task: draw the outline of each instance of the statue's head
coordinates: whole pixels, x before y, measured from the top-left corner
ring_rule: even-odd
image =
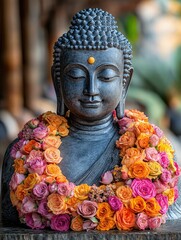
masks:
[[[59,38],[54,47],[54,61],[52,69],[52,74],[57,97],[57,113],[64,116],[65,110],[69,109],[71,113],[78,117],[89,121],[92,120],[99,120],[107,116],[115,109],[116,109],[118,117],[122,117],[124,112],[124,104],[127,91],[131,78],[133,70],[131,62],[132,52],[131,46],[128,40],[117,29],[116,21],[112,15],[100,9],[88,9],[78,12],[73,18],[69,31]]]

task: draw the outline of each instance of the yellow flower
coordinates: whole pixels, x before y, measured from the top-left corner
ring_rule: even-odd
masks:
[[[40,182],[40,178],[38,174],[36,173],[31,173],[31,175],[30,173],[24,181],[24,188],[27,190],[31,190],[36,184]]]
[[[154,179],[158,177],[156,176],[158,176],[162,173],[161,169],[162,171],[161,165],[157,162],[151,162],[151,161],[147,163],[149,167],[150,171],[149,178]]]
[[[79,199],[82,200],[84,200],[88,198],[89,190],[90,192],[91,187],[86,184],[82,184],[77,186],[74,188],[74,196]]]
[[[174,202],[174,198],[175,192],[173,188],[169,189],[168,189],[163,192],[163,196],[164,195],[168,197],[168,201],[169,205],[172,205]]]

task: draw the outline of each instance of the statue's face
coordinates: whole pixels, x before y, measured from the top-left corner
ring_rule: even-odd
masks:
[[[123,56],[122,51],[115,48],[110,48],[106,50],[69,50],[63,51],[60,61],[61,61],[61,68],[60,72],[61,84],[64,100],[65,105],[70,109],[71,113],[78,117],[88,121],[93,121],[102,119],[107,116],[115,109],[119,102],[121,98],[123,89],[122,82],[123,84]],[[88,59],[92,56],[96,61],[92,64],[88,63]]]

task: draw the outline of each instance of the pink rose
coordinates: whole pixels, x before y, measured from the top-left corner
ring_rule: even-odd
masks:
[[[9,184],[11,190],[16,190],[17,186],[21,183],[22,183],[25,178],[25,175],[24,174],[20,174],[15,172],[12,176],[12,177]]]
[[[109,196],[108,198],[108,202],[111,207],[113,211],[118,211],[121,207],[122,209],[123,204],[119,198],[115,196]]]
[[[162,217],[162,224],[165,224],[167,219],[167,215],[165,214],[164,214],[160,217]]]
[[[30,128],[34,129],[35,128],[39,126],[37,125],[41,122],[36,118],[31,120],[26,124],[28,124]]]
[[[158,155],[160,155],[160,160],[159,161],[160,165],[164,168],[167,168],[169,164],[169,160],[167,154],[164,152],[162,152]]]
[[[87,220],[83,222],[83,230],[87,230],[87,231],[95,229],[98,223],[92,222],[91,220]]]
[[[163,184],[160,180],[156,180],[155,182],[154,180],[155,189],[156,187],[156,192],[157,194],[161,193],[167,189],[167,185]]]
[[[28,226],[32,228],[33,229],[42,229],[46,227],[44,219],[37,213],[28,213],[30,214],[26,214],[25,217],[25,221],[27,225]]]
[[[156,194],[156,199],[159,204],[161,208],[160,212],[161,214],[165,214],[167,211],[169,206],[168,203],[168,197],[164,195],[160,194],[158,194],[157,196]]]
[[[14,159],[18,158],[21,158],[22,154],[20,151],[20,150],[25,143],[25,139],[20,139],[19,141],[14,144],[11,150],[11,154],[10,152],[11,157],[16,158]]]
[[[178,164],[176,163],[178,162],[174,162],[174,165],[176,169],[175,174],[177,176],[181,175],[180,174],[180,170],[181,171]]]
[[[175,202],[178,198],[179,197],[179,193],[178,186],[175,186],[174,189],[174,200]]]
[[[70,227],[70,221],[71,219],[69,215],[67,214],[62,214],[58,215],[55,215],[52,217],[50,225],[51,229],[58,231],[65,232],[63,231],[68,231]]]
[[[159,155],[157,150],[153,147],[149,147],[151,148],[146,148],[145,150],[146,156],[146,160],[150,161],[154,161],[158,162],[160,159],[160,155]]]
[[[36,203],[33,198],[29,197],[31,196],[27,196],[23,199],[21,207],[21,211],[26,214],[27,213],[35,212],[37,209]]]
[[[172,188],[174,188],[177,184],[178,186],[179,176],[175,176],[173,177],[172,177],[169,183],[169,186]]]
[[[36,184],[33,189],[33,193],[37,200],[38,199],[40,200],[46,198],[49,194],[48,187],[46,183],[44,182],[39,182],[41,183]]]
[[[133,120],[129,118],[125,117],[123,117],[123,118],[118,120],[118,124],[120,129],[120,134],[124,134],[128,127],[129,128],[133,122]]]
[[[34,160],[43,160],[43,153],[39,150],[31,150],[31,151],[27,159],[26,160],[27,164],[28,163]]]
[[[169,170],[165,169],[164,170],[163,168],[162,173],[160,177],[161,182],[164,184],[168,184],[170,182],[171,178],[172,178],[171,173]]]
[[[53,183],[48,186],[50,193],[57,192],[58,186],[59,185],[55,182],[56,183]]]
[[[40,158],[41,159],[35,159],[30,162],[29,161],[28,168],[29,172],[32,173],[39,173],[37,174],[41,175],[43,174],[45,169],[47,165],[46,161]]]
[[[154,147],[158,145],[159,141],[159,137],[155,134],[154,134],[150,137],[149,141],[152,147]]]
[[[113,176],[111,172],[112,171],[108,171],[104,173],[101,177],[102,178],[101,183],[106,184],[110,184],[113,180]]]
[[[57,192],[61,195],[63,195],[67,197],[71,197],[73,194],[73,190],[75,186],[73,183],[69,183],[65,182],[67,183],[59,183],[57,187]]]
[[[155,229],[160,227],[162,223],[162,221],[163,221],[161,216],[156,216],[158,217],[155,217],[148,219],[148,227],[151,229]]]
[[[91,218],[95,216],[98,208],[98,206],[96,202],[88,201],[89,200],[84,200],[82,203],[78,204],[77,211],[78,214],[85,218]]]
[[[34,138],[37,140],[41,140],[45,137],[47,136],[48,132],[48,130],[46,126],[42,123],[40,123],[37,128],[36,127],[33,131]]]
[[[154,185],[150,179],[134,179],[131,185],[132,191],[133,191],[133,195],[134,197],[139,196],[140,196],[145,199],[149,199],[150,198],[155,197],[156,193],[155,185]]]
[[[163,131],[157,126],[153,124],[152,125],[153,127],[156,135],[160,138],[164,137],[163,136]]]
[[[38,213],[40,213],[40,214],[48,219],[51,219],[53,215],[52,212],[51,214],[47,205],[47,199],[43,199],[43,201],[42,199],[38,207]]]
[[[144,230],[148,227],[148,216],[143,212],[141,213],[139,213],[137,214],[136,223],[139,229]]]

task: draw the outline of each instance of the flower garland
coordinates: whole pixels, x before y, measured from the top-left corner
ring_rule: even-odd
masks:
[[[19,216],[21,222],[34,229],[41,229],[49,227],[54,230],[61,231],[67,231],[70,229],[77,231],[95,229],[103,231],[113,229],[125,230],[140,229],[140,230],[157,228],[166,221],[166,214],[169,206],[173,204],[178,197],[178,190],[177,186],[180,170],[176,162],[174,162],[174,152],[171,145],[160,129],[156,126],[149,123],[147,118],[143,113],[136,110],[125,110],[125,117],[118,121],[114,115],[114,117],[120,127],[120,137],[116,142],[116,146],[120,150],[121,166],[115,166],[114,169],[103,174],[100,186],[83,184],[77,186],[73,183],[68,181],[61,171],[58,165],[62,159],[60,153],[61,138],[67,136],[69,131],[69,127],[66,119],[51,112],[47,112],[25,124],[24,129],[18,134],[19,140],[12,148],[11,154],[14,159],[14,173],[10,182],[10,196],[13,206],[16,206]]]

